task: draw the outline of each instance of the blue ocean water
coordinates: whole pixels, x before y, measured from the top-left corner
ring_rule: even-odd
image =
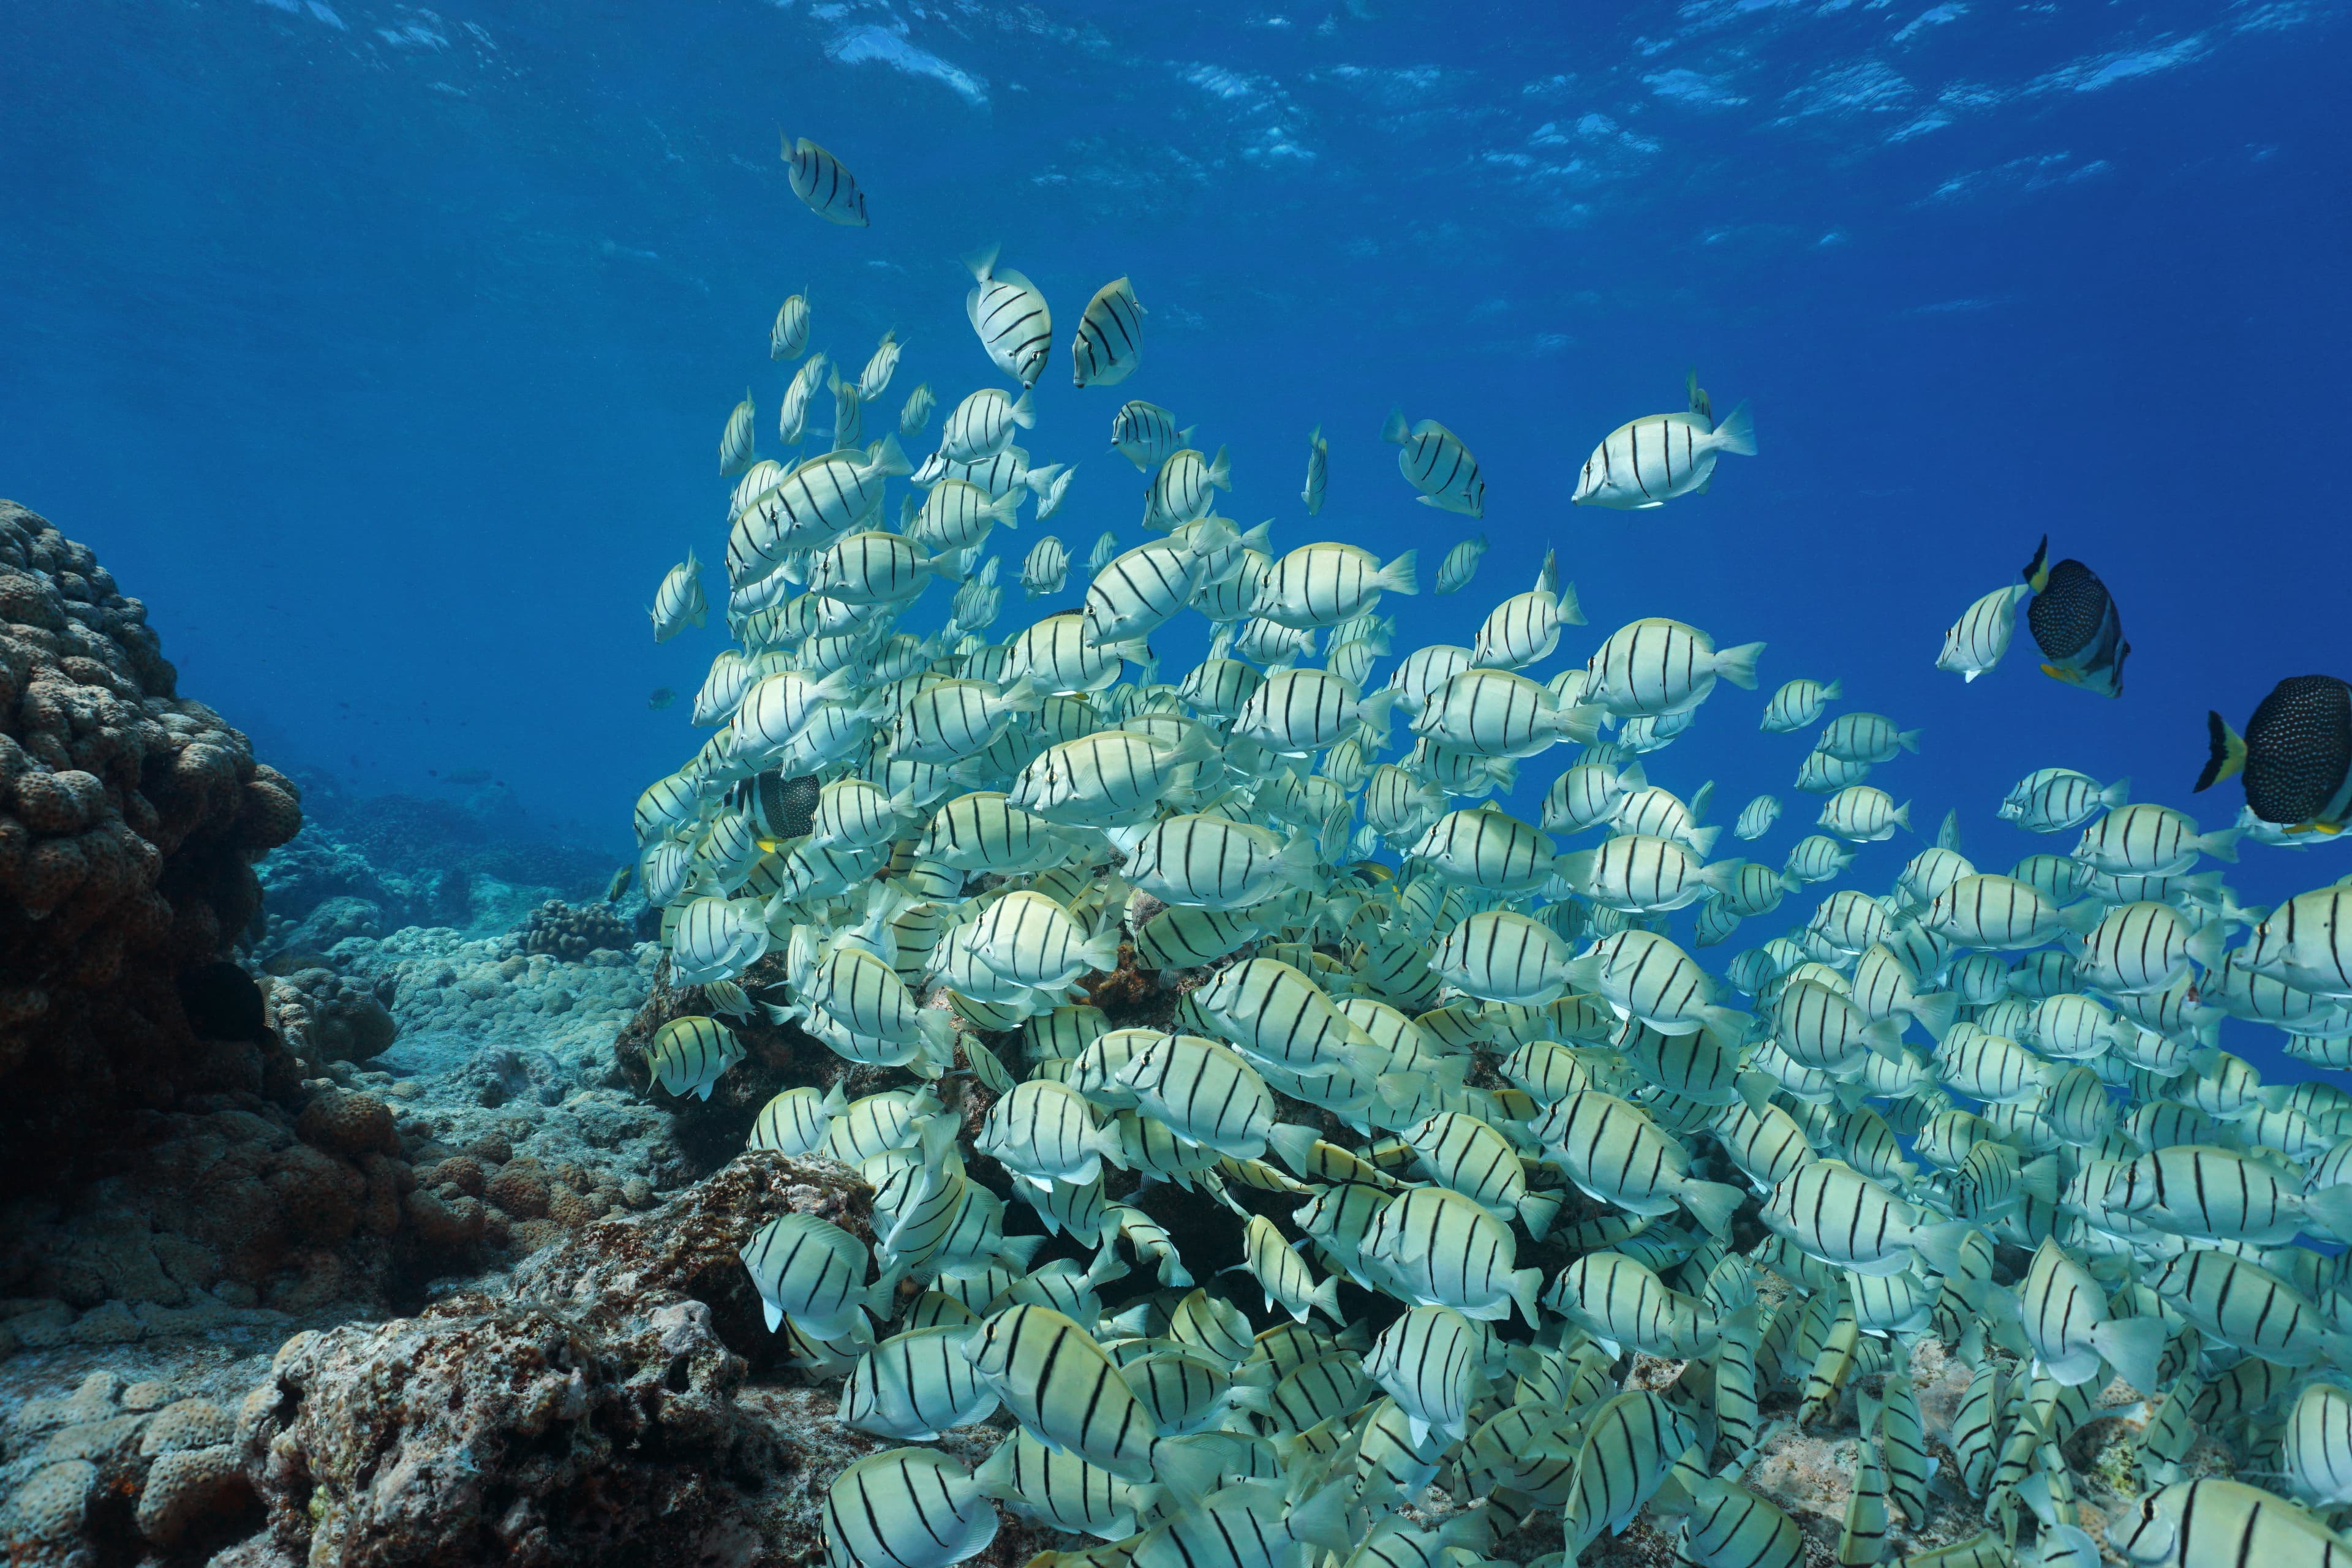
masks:
[[[1233,517],[1424,558],[1482,529],[1494,549],[1465,595],[1391,601],[1399,647],[1460,640],[1554,548],[1592,621],[1538,675],[1579,660],[1615,625],[1660,614],[1767,647],[1759,693],[1719,692],[1653,773],[1684,791],[1716,778],[1720,818],[1768,788],[1791,809],[1759,850],[1778,858],[1815,807],[1787,787],[1807,742],[1755,732],[1764,697],[1790,676],[1843,677],[1848,702],[1925,729],[1924,752],[1880,773],[1925,832],[1957,805],[1966,848],[1988,868],[2052,847],[1992,820],[2000,795],[2030,768],[2068,764],[2226,823],[2235,787],[2192,801],[2209,706],[2239,721],[2282,675],[2348,672],[2336,370],[2348,360],[2343,5],[2310,0],[2084,6],[1888,0],[1549,5],[1370,0],[1283,5],[496,4],[444,10],[352,0],[96,0],[9,13],[0,60],[0,487],[87,542],[152,605],[185,685],[248,729],[273,759],[330,771],[350,791],[456,795],[478,769],[550,830],[625,849],[629,801],[695,748],[684,710],[720,633],[654,646],[641,607],[689,543],[713,563],[724,536],[717,433],[747,385],[774,449],[767,323],[786,292],[809,292],[816,344],[853,369],[888,327],[909,345],[886,406],[929,380],[944,404],[995,378],[963,318],[963,252],[992,241],[1053,300],[1060,332],[1029,448],[1079,468],[1056,531],[1079,557],[1105,527],[1136,543],[1143,479],[1106,446],[1109,413],[1130,395],[1162,403],[1233,456]],[[2043,534],[2105,578],[2134,649],[2116,702],[2042,679],[2023,634],[2003,668],[1969,687],[1931,668],[1946,626],[2024,563]],[[1712,494],[1629,515],[1567,505],[1583,456],[1624,419],[1678,407],[1692,365],[1722,409],[1752,399],[1762,451],[1722,463]],[[1460,432],[1486,470],[1483,524],[1418,506],[1377,434],[1391,405]],[[1144,366],[1118,389],[1073,389],[1063,348],[1089,293],[1124,273],[1149,310]],[[776,154],[779,130],[831,147],[868,191],[871,228],[828,226],[793,200]],[[2263,902],[2352,870],[2352,854],[2250,849],[2235,885]],[[1307,429],[1331,439],[1329,503],[1311,523],[1298,502]],[[1854,879],[1882,888],[1918,839],[1866,847]],[[1157,639],[1172,672],[1206,643],[1198,619]],[[1012,569],[1037,528],[999,540]]]

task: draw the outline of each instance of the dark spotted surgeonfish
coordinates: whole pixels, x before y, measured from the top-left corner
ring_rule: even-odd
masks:
[[[2247,803],[2256,817],[2293,832],[2314,831],[2332,835],[2342,830],[2352,809],[2352,686],[2334,676],[2308,675],[2283,679],[2256,708],[2242,738],[2217,712],[2209,712],[2210,758],[2194,788],[2200,793],[2231,775],[2242,773]]]
[[[2043,656],[2042,671],[2053,678],[2112,698],[2121,696],[2123,666],[2131,649],[2122,634],[2118,611],[2104,584],[2091,568],[2072,558],[2049,565],[2046,535],[2022,574],[2034,594],[2028,611],[2030,628]]]

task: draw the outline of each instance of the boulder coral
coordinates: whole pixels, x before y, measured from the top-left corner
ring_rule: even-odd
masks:
[[[261,907],[254,862],[301,829],[299,793],[287,777],[257,760],[247,738],[205,704],[182,697],[142,602],[125,595],[92,552],[16,503],[0,500],[0,1179],[37,1171],[132,1108],[165,1109],[196,1079],[218,1075],[182,1001],[182,978],[220,960]]]
[[[575,962],[584,959],[591,952],[600,949],[625,952],[635,944],[630,926],[607,903],[569,905],[559,900],[548,900],[531,913],[519,931],[523,953],[542,953]]]
[[[235,1413],[204,1397],[175,1397],[171,1386],[150,1382],[129,1384],[113,1372],[97,1372],[83,1380],[69,1397],[29,1400],[15,1410],[0,1443],[7,1462],[0,1467],[0,1540],[16,1563],[153,1561],[155,1550],[184,1552],[169,1561],[202,1561],[207,1551],[250,1533],[260,1522],[258,1501],[243,1467]]]

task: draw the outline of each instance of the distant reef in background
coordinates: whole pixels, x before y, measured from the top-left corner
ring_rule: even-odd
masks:
[[[409,926],[444,927],[483,933],[513,928],[530,908],[551,897],[579,903],[601,896],[620,859],[614,851],[559,842],[533,828],[502,792],[486,792],[480,805],[395,795],[347,794],[326,773],[295,767],[289,773],[302,788],[306,821],[300,834],[272,855],[261,868],[265,927],[256,933],[260,949],[325,944],[298,938],[294,931],[333,900],[358,900],[375,907],[373,915],[340,908],[344,921],[362,917],[380,932]]]

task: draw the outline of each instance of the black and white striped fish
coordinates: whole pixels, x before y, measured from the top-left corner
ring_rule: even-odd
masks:
[[[1000,1518],[965,1467],[950,1457],[929,1448],[905,1447],[869,1456],[845,1468],[827,1492],[824,1513],[827,1568],[945,1568],[983,1551],[996,1536]]]
[[[1123,1540],[1135,1534],[1139,1513],[1153,1499],[1156,1489],[1121,1478],[1078,1457],[1046,1447],[1024,1428],[1015,1428],[973,1474],[980,1490],[1003,1503],[1009,1510],[1054,1530],[1091,1534],[1108,1540]]]
[[[807,416],[819,388],[824,384],[829,361],[822,352],[804,360],[788,384],[780,401],[777,428],[780,441],[786,447],[799,447],[807,436]],[[732,513],[740,514],[743,508],[740,505],[731,509]]]
[[[770,353],[772,361],[787,362],[797,359],[806,351],[810,324],[810,306],[804,292],[789,296],[779,308],[771,330]]]
[[[1755,688],[1757,661],[1765,645],[1756,642],[1717,651],[1709,635],[1686,624],[1662,617],[1650,617],[1633,622],[1613,633],[1588,660],[1584,699],[1622,717],[1675,712],[1696,706],[1711,693],[1719,679],[1748,690]]]
[[[806,138],[793,139],[785,137],[780,156],[788,164],[788,178],[794,194],[816,215],[834,224],[847,226],[868,226],[866,199],[854,176],[831,153]]]
[[[1308,464],[1301,499],[1310,517],[1319,514],[1324,500],[1328,480],[1328,442],[1322,435],[1319,425],[1310,433]]]
[[[1122,277],[1098,289],[1085,309],[1072,343],[1075,384],[1079,387],[1114,384],[1125,380],[1140,362],[1140,318],[1146,310],[1137,300],[1129,279]]]
[[[1454,433],[1432,419],[1409,427],[1401,409],[1392,409],[1382,429],[1381,440],[1400,446],[1399,468],[1416,490],[1423,505],[1482,519],[1485,484],[1476,460]]]
[[[719,470],[722,476],[739,475],[751,468],[754,455],[754,405],[748,387],[745,397],[733,407],[723,428],[719,447]]]
[[[690,1093],[708,1101],[718,1079],[746,1053],[732,1030],[707,1016],[690,1016],[676,1018],[663,1026],[645,1052],[649,1075],[666,1092],[681,1098]]]
[[[1034,385],[1050,353],[1053,331],[1050,309],[1042,292],[1019,271],[996,266],[1000,247],[992,246],[965,258],[976,282],[967,300],[967,317],[991,360],[1025,389]]]
[[[1045,1447],[1083,1459],[1127,1480],[1150,1482],[1153,1478],[1152,1454],[1160,1436],[1149,1410],[1132,1393],[1108,1355],[1080,1325],[1052,1309],[1024,1304],[995,1312],[968,1332],[963,1352],[1021,1424]]]
[[[961,1351],[969,1326],[945,1325],[895,1334],[865,1353],[843,1388],[837,1417],[847,1426],[910,1442],[936,1439],[949,1428],[983,1420],[998,1407],[999,1398]]]
[[[1475,539],[1461,541],[1449,549],[1441,564],[1433,592],[1440,596],[1458,592],[1471,581],[1489,546],[1484,534]]]
[[[2017,607],[2030,591],[2025,584],[2014,584],[1995,590],[1975,600],[1948,631],[1934,668],[1943,671],[1961,673],[1968,683],[1995,668],[2007,650],[2012,638]]]
[[[1189,443],[1193,427],[1178,428],[1174,415],[1161,406],[1140,400],[1132,400],[1121,406],[1112,420],[1111,439],[1113,447],[1135,464],[1139,471],[1153,472],[1171,456]]]
[[[1626,423],[1603,439],[1583,464],[1571,502],[1619,510],[1646,510],[1684,495],[1706,493],[1719,453],[1753,456],[1757,450],[1752,412],[1744,401],[1718,424],[1699,409],[1644,416]]]
[[[2137,1513],[2126,1513],[2109,1527],[2107,1541],[2126,1562],[2138,1565],[2177,1564],[2188,1568],[2341,1568],[2352,1561],[2352,1550],[2317,1517],[2271,1492],[2242,1481],[2212,1477],[2173,1484],[2141,1498]]]
[[[1576,1461],[1573,1496],[1565,1511],[1570,1556],[1573,1557],[1604,1531],[1621,1531],[1664,1482],[1672,1465],[1696,1437],[1696,1421],[1656,1390],[1642,1389],[1613,1397],[1590,1418]]]
[[[919,435],[927,425],[936,405],[936,398],[928,383],[919,384],[902,405],[898,421],[899,434],[910,439]]]

